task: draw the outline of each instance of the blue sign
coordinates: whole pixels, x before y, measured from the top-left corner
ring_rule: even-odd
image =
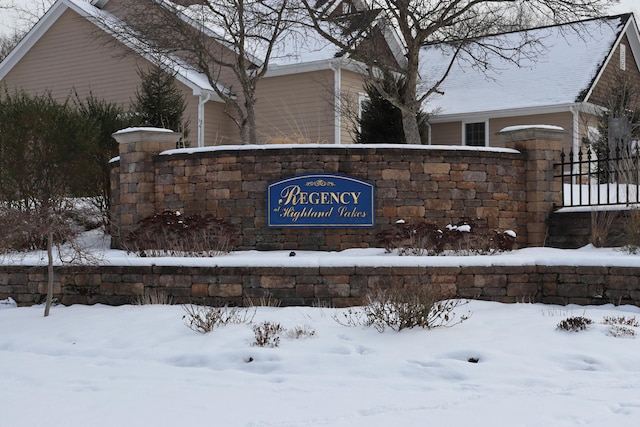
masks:
[[[371,228],[375,226],[375,187],[373,183],[355,178],[334,174],[310,174],[290,177],[269,184],[267,190],[267,226],[283,228],[287,227],[320,228],[338,227],[347,228]]]

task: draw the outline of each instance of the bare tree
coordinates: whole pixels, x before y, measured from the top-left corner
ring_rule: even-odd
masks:
[[[46,12],[54,2],[54,0],[42,0],[31,2],[18,2],[11,0],[0,0],[0,10],[10,11],[12,18],[12,25],[9,32],[4,35],[0,34],[0,61],[7,57],[10,52],[15,48],[20,41],[26,34],[39,20]]]
[[[242,143],[253,144],[257,143],[255,107],[257,101],[256,86],[268,71],[270,61],[276,56],[286,55],[288,46],[283,38],[294,33],[293,26],[297,24],[297,10],[289,6],[290,0],[213,0],[191,1],[140,0],[133,2],[122,2],[120,9],[112,11],[122,18],[124,24],[114,29],[129,39],[134,39],[139,48],[156,56],[163,65],[174,69],[178,66],[184,66],[183,61],[197,71],[205,74],[217,95],[225,101],[227,106],[226,113],[236,123]],[[114,28],[114,22],[105,23]]]
[[[25,34],[21,32],[16,31],[10,35],[4,36],[0,36],[0,62],[6,58],[9,54],[17,45]]]
[[[612,0],[387,0],[353,1],[356,10],[334,9],[335,2],[324,0],[301,0],[313,22],[315,29],[350,56],[366,65],[370,81],[387,100],[400,109],[406,140],[417,143],[420,139],[417,117],[423,103],[430,96],[439,92],[454,63],[464,54],[465,59],[486,70],[490,68],[492,55],[515,62],[534,59],[544,41],[529,38],[525,32],[518,37],[500,37],[500,33],[528,28],[537,23],[564,23],[588,17],[598,16]],[[421,64],[421,51],[425,45],[448,46],[449,67],[433,75],[424,75],[428,64]],[[401,74],[406,82],[404,90],[390,90],[382,85],[393,74]],[[400,50],[387,55],[376,41],[383,37],[397,40]]]
[[[30,1],[0,0],[0,9],[10,10],[15,19],[13,23],[13,30],[20,33],[25,32],[32,28],[53,4],[56,0],[34,0]]]

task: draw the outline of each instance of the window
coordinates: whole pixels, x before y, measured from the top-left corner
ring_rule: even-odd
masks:
[[[487,146],[486,128],[487,130],[486,122],[477,122],[475,123],[464,123],[464,139],[463,144],[469,146]]]
[[[364,110],[368,107],[370,100],[367,94],[365,93],[359,93],[359,100],[358,107],[359,105],[358,114],[358,120],[362,119],[362,115]]]
[[[620,44],[619,48],[620,60],[620,70],[625,71],[626,69],[626,45],[624,44]]]

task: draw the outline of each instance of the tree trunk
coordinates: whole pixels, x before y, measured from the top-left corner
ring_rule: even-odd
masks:
[[[256,121],[255,107],[256,101],[253,97],[253,94],[249,93],[250,94],[246,94],[247,98],[245,105],[246,119],[244,123],[246,127],[246,134],[247,140],[242,143],[249,144],[257,144]]]
[[[48,271],[48,279],[47,294],[45,306],[44,316],[46,317],[49,315],[50,309],[52,303],[53,291],[54,278],[53,259],[52,246],[53,248],[53,231],[49,229],[47,240]]]
[[[410,144],[421,144],[421,140],[418,123],[416,115],[405,109],[402,109],[402,120],[403,128],[405,139],[405,143]]]

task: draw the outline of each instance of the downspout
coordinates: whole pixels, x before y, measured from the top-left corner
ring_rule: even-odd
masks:
[[[427,143],[428,145],[432,145],[432,129],[431,124],[427,121],[426,125],[427,125],[428,132],[427,139]]]
[[[572,128],[573,126],[572,139],[572,149],[574,156],[571,160],[573,165],[572,169],[572,173],[575,177],[578,173],[578,165],[577,158],[574,158],[578,155],[579,147],[579,112],[577,107],[575,104],[569,108],[572,115],[573,121]]]
[[[204,147],[204,142],[205,120],[204,107],[205,103],[211,99],[211,93],[206,93],[203,97],[202,93],[199,98],[198,109],[198,147]]]
[[[337,61],[331,63],[331,67],[334,71],[334,129],[334,144],[341,144],[341,77],[341,72],[340,63]]]

